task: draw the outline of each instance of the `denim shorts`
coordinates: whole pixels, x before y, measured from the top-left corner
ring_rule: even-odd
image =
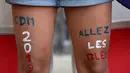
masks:
[[[6,0],[7,3],[14,4],[24,5],[37,6],[52,6],[61,7],[59,6],[68,7],[69,6],[70,7],[83,6],[88,6],[93,5],[100,4],[108,2],[111,2],[113,0]]]

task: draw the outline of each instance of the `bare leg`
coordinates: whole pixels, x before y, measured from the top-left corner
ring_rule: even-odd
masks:
[[[92,6],[84,7],[66,8],[65,7],[66,12],[68,25],[72,40],[74,49],[75,60],[78,73],[108,73],[108,65],[107,54],[109,47],[110,33],[111,15],[111,3],[103,3],[105,4],[100,4]]]
[[[56,8],[54,7],[37,7],[14,5],[12,5],[13,15],[14,27],[16,39],[18,51],[19,61],[19,72],[17,73],[49,73],[51,60],[52,44],[53,35],[54,25],[56,13]]]

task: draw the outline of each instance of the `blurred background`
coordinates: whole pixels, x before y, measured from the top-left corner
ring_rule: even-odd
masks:
[[[112,11],[113,9],[112,16],[112,29],[111,42],[111,46],[109,52],[109,65],[110,73],[130,73],[129,67],[130,65],[129,60],[130,62],[130,45],[129,47],[130,39],[130,10],[127,9],[120,4],[118,2],[114,1]],[[76,72],[74,63],[73,58],[72,46],[68,31],[67,30],[67,26],[66,19],[64,14],[64,10],[63,8],[59,8],[58,10],[56,23],[55,28],[55,33],[53,43],[53,54],[54,52],[52,64],[53,68],[52,69],[52,73],[74,73]],[[0,0],[0,42],[1,46],[0,57],[1,58],[0,61],[1,66],[0,68],[2,73],[17,73],[17,52],[16,45],[14,37],[14,33],[13,31],[11,6],[5,3],[4,0]]]

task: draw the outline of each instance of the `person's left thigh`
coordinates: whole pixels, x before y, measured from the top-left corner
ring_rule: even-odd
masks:
[[[107,71],[107,54],[109,46],[110,34],[111,16],[111,2],[108,3],[100,4],[92,6],[85,7],[65,8],[67,18],[68,26],[70,33],[73,45],[75,58],[76,66],[79,73],[88,73],[86,72],[95,73],[105,73],[102,71]],[[98,71],[99,72],[94,72],[94,71]]]

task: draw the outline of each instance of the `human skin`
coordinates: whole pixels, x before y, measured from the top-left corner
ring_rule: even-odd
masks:
[[[78,73],[108,73],[108,61],[107,54],[109,47],[110,41],[109,43],[110,38],[110,34],[111,18],[111,10],[112,6],[110,1],[109,3],[101,4],[87,7],[69,8],[65,8],[67,19],[68,26],[72,41],[74,50],[74,55],[76,66]],[[102,46],[101,48],[99,47],[96,48],[96,44],[97,40],[102,40],[102,42],[105,42],[105,44],[104,43],[100,45],[98,43],[98,46]],[[80,32],[81,30],[83,33],[82,35]],[[85,34],[85,28],[86,30],[86,37]],[[97,29],[102,31],[98,31],[97,33]],[[106,45],[107,46],[103,46],[103,44]],[[89,48],[92,47],[93,47],[94,45],[94,48]],[[96,34],[96,35],[94,34],[95,32]],[[104,31],[106,30],[107,32]],[[98,34],[101,33],[100,35]],[[90,44],[87,43],[89,42]]]
[[[78,73],[108,73],[108,65],[107,54],[109,47],[110,34],[111,18],[111,2],[107,3],[101,4],[85,7],[65,7],[66,16],[67,18],[67,22],[69,30],[73,44],[75,61],[76,62],[76,66]],[[12,5],[13,19],[14,23],[14,28],[16,40],[18,51],[19,72],[17,73],[49,73],[50,69],[51,57],[52,53],[52,44],[54,28],[55,21],[57,9],[56,7],[48,7],[40,6],[42,7],[32,6]]]

